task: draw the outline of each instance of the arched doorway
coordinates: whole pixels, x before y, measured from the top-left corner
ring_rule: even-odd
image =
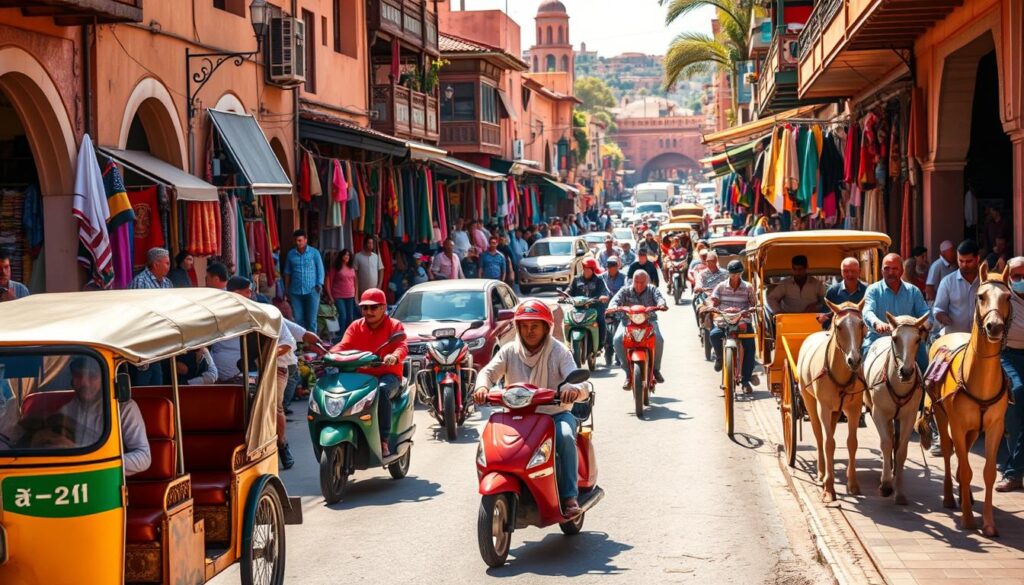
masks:
[[[655,181],[669,181],[686,179],[691,173],[699,172],[699,164],[691,158],[677,152],[669,152],[658,155],[646,162],[643,166],[640,175],[640,182]]]
[[[173,99],[164,85],[154,78],[145,78],[137,84],[126,104],[118,142],[120,148],[146,151],[160,159],[185,170],[187,157],[184,135]]]
[[[26,284],[36,292],[78,290],[80,283],[74,251],[77,247],[77,231],[72,215],[72,196],[77,145],[72,127],[59,92],[42,66],[32,55],[16,47],[0,48],[0,206],[9,212],[0,213],[0,235],[12,257],[12,278]],[[20,214],[24,200],[34,190],[40,194],[46,233],[26,235],[24,227],[26,218]],[[32,245],[41,234],[43,247],[51,252],[43,263]]]

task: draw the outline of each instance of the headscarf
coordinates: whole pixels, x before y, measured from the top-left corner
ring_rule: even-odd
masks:
[[[517,330],[516,338],[512,346],[512,350],[516,357],[529,367],[530,371],[529,383],[542,388],[554,388],[561,380],[556,381],[554,385],[550,384],[548,368],[552,349],[555,342],[549,331],[539,349],[532,353],[525,347]]]

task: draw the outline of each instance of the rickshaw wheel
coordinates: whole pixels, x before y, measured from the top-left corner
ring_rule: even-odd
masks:
[[[723,392],[725,404],[725,410],[726,432],[729,437],[734,436],[734,408],[735,386],[735,374],[734,370],[735,362],[735,349],[727,346],[724,350],[722,375],[723,377]]]
[[[791,467],[795,467],[796,459],[796,445],[798,429],[802,416],[796,383],[788,369],[787,370],[783,398],[780,410],[782,414],[782,423],[787,464]]]
[[[259,495],[251,534],[249,536],[249,546],[242,551],[241,568],[241,581],[243,585],[280,585],[284,583],[286,554],[284,520],[282,506],[276,490],[269,483],[264,485]]]
[[[388,470],[393,479],[399,480],[404,478],[408,474],[411,458],[411,445],[402,456],[394,463],[388,466]]]
[[[705,361],[713,361],[713,347],[712,347],[708,330],[702,327],[701,332],[701,338],[704,351]]]
[[[324,448],[320,457],[320,487],[326,503],[331,506],[341,500],[347,485],[348,476],[345,469],[347,452],[346,445],[342,444]]]

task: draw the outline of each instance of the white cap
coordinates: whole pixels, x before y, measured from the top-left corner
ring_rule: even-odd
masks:
[[[954,244],[952,241],[946,240],[941,242],[940,247],[939,246],[940,251],[946,251],[954,248]]]

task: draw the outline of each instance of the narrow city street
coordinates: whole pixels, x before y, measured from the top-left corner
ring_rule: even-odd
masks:
[[[489,571],[479,556],[476,540],[476,518],[479,501],[474,463],[479,433],[486,419],[477,412],[452,445],[441,439],[439,426],[421,409],[417,411],[417,431],[410,476],[396,482],[385,471],[357,472],[342,503],[326,507],[319,491],[318,468],[312,455],[304,419],[305,405],[296,401],[287,432],[298,464],[282,474],[290,494],[303,497],[304,525],[287,527],[287,583],[341,583],[355,578],[363,582],[470,583],[513,577],[517,583],[547,583],[568,575],[578,583],[683,583],[806,584],[830,582],[825,568],[816,563],[805,520],[780,471],[774,445],[764,440],[747,404],[739,404],[735,443],[723,432],[723,404],[712,363],[704,361],[690,307],[687,303],[659,316],[667,342],[663,372],[667,381],[653,398],[647,421],[633,415],[631,394],[621,390],[623,373],[600,368],[593,379],[597,394],[595,435],[604,500],[588,513],[582,534],[567,538],[557,528],[516,530],[508,566]],[[212,583],[238,583],[237,565]]]

